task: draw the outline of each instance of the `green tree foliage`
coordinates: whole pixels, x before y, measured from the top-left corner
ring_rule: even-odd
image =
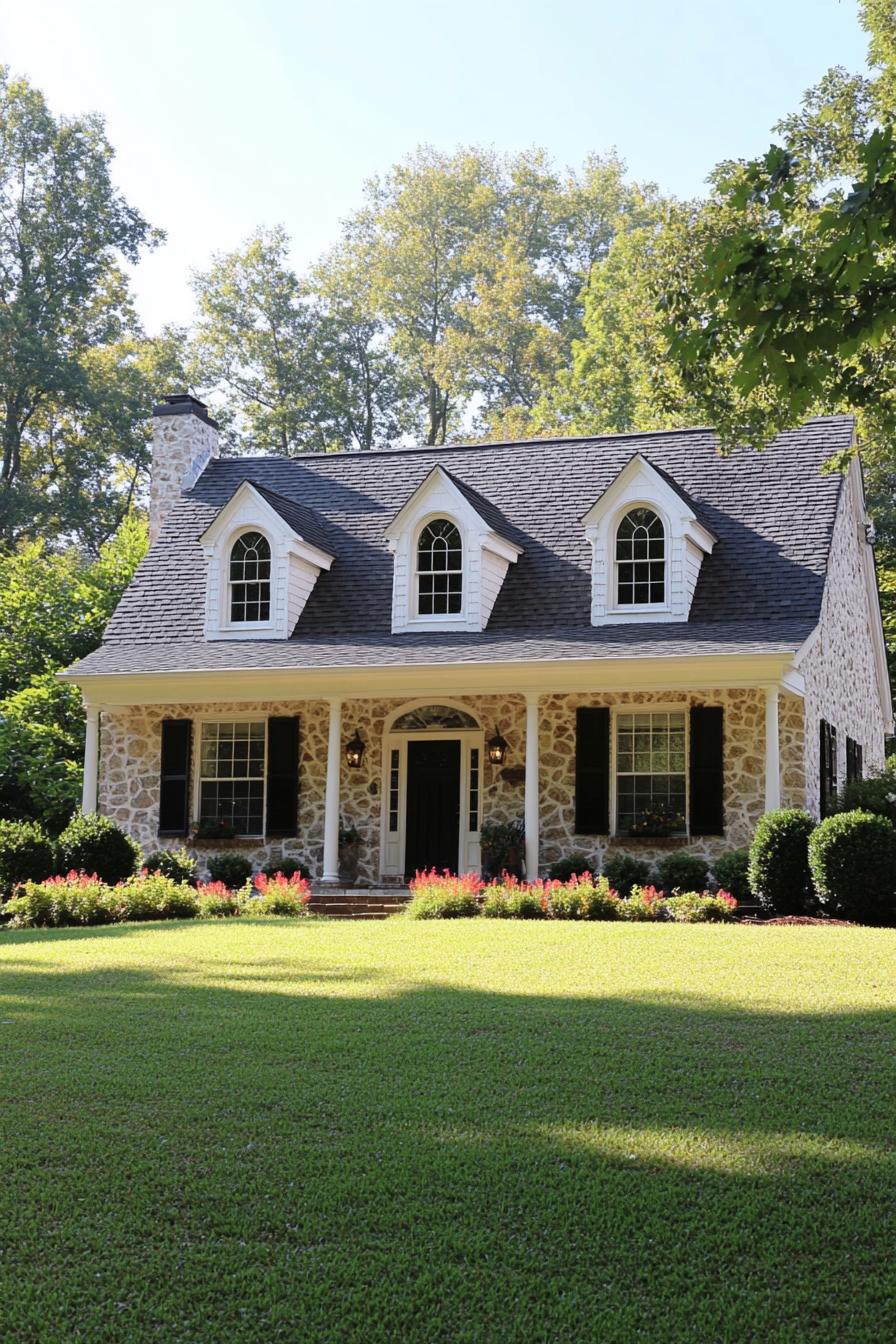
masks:
[[[91,563],[76,548],[53,554],[42,542],[25,543],[9,555],[0,555],[0,818],[38,818],[53,831],[61,828],[77,802],[80,792],[84,731],[84,718],[78,689],[57,680],[56,672],[94,649],[121,594],[145,552],[147,541],[145,521],[131,513]]]
[[[0,66],[0,548],[43,535],[80,538],[84,526],[88,543],[97,546],[116,529],[140,468],[145,466],[145,438],[135,422],[149,411],[140,373],[151,374],[159,393],[157,358],[164,364],[166,347],[138,350],[140,336],[121,266],[160,238],[114,186],[110,174],[112,154],[100,117],[53,118],[40,92]]]

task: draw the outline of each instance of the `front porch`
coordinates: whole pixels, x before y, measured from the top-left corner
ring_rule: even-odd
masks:
[[[806,805],[804,710],[799,676],[780,661],[760,679],[739,660],[714,668],[711,682],[690,659],[664,660],[659,667],[566,666],[552,684],[497,691],[475,685],[502,668],[468,668],[469,693],[438,669],[401,668],[397,682],[416,672],[418,694],[365,695],[357,685],[340,694],[302,696],[296,675],[294,695],[232,697],[223,675],[197,699],[195,686],[167,687],[164,701],[90,704],[83,804],[114,817],[148,850],[186,842],[201,862],[222,847],[238,846],[257,865],[289,858],[303,863],[317,882],[340,883],[340,831],[357,835],[357,872],[360,883],[393,888],[422,865],[479,871],[483,823],[523,822],[525,835],[525,873],[535,877],[571,851],[583,851],[596,869],[613,849],[630,849],[651,858],[683,845],[708,857],[747,844],[761,812],[783,805]],[[189,719],[193,727],[187,788],[189,822],[198,820],[207,794],[208,753],[203,744],[203,725],[212,722],[265,723],[290,716],[298,720],[298,776],[295,833],[271,835],[264,828],[233,842],[180,834],[159,836],[160,741],[162,720]],[[645,782],[624,755],[646,718],[662,719],[669,755],[661,760],[667,795],[681,801],[682,825],[676,835],[631,836],[632,806],[643,804]],[[715,709],[721,729],[721,825],[711,834],[692,823],[695,786],[691,718],[695,709]],[[582,794],[589,786],[579,711],[603,710],[608,727],[604,821],[583,825]],[[489,759],[488,744],[498,734],[507,744],[502,761]],[[505,681],[519,681],[520,669],[507,667]],[[265,775],[264,790],[276,787]],[[684,752],[678,753],[684,723]]]

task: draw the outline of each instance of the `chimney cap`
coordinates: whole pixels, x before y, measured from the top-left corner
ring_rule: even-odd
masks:
[[[165,396],[162,402],[153,407],[153,417],[192,414],[215,429],[219,429],[219,424],[209,415],[207,406],[201,401],[189,394],[181,393]]]

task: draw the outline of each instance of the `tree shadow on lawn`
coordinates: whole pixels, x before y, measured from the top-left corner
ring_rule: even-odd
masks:
[[[227,986],[121,968],[41,975],[19,967],[6,972],[0,1043],[5,1106],[2,1196],[9,1338],[233,1340],[567,1341],[877,1341],[894,1337],[896,1158],[892,1134],[896,1013],[873,1011],[797,1016],[670,996],[582,998],[515,995],[427,985],[385,994],[310,988],[318,973],[302,963],[299,970],[270,966],[269,988]]]

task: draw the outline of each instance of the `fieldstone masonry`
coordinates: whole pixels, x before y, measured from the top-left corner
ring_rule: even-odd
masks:
[[[747,844],[764,806],[764,691],[751,687],[673,696],[660,692],[596,695],[545,695],[540,702],[541,867],[574,850],[583,850],[598,867],[610,848],[634,850],[653,859],[680,842],[609,839],[574,834],[575,718],[579,705],[637,706],[719,704],[725,707],[725,838],[693,839],[687,847],[708,857]],[[298,835],[266,844],[236,843],[254,864],[293,856],[319,875],[322,868],[328,713],[325,701],[270,702],[138,707],[102,712],[99,809],[123,825],[148,852],[162,844],[177,847],[179,839],[158,839],[158,783],[161,719],[174,715],[192,718],[197,725],[203,717],[300,715],[300,773]],[[359,876],[369,882],[379,881],[383,734],[386,718],[405,702],[394,698],[344,702],[343,739],[358,729],[367,746],[360,770],[341,765],[341,818],[362,834]],[[505,767],[523,766],[525,750],[525,704],[522,695],[464,697],[460,702],[478,719],[488,737],[496,724],[510,745]],[[786,805],[802,804],[805,787],[802,701],[786,694],[781,700],[782,799]],[[523,816],[524,783],[506,779],[503,770],[483,763],[482,818],[495,821],[514,820]],[[211,853],[232,846],[235,842],[204,841],[192,851],[201,862]]]
[[[149,540],[151,545],[156,539],[167,515],[182,493],[194,485],[210,459],[219,456],[219,439],[217,423],[209,417],[205,405],[188,395],[170,396],[154,411],[152,445]]]

